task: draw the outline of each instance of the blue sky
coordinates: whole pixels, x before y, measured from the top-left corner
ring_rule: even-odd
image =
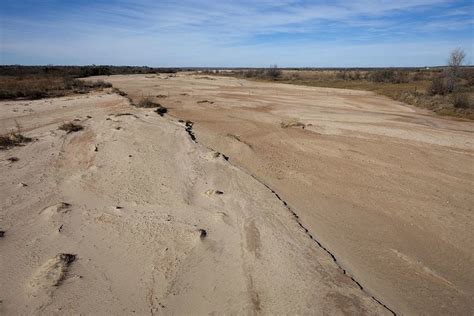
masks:
[[[465,49],[468,63],[473,63],[474,41],[474,0],[461,1],[441,0],[356,0],[352,1],[266,0],[223,0],[219,1],[201,0],[137,0],[133,1],[117,0],[0,0],[0,64],[70,64],[74,65],[97,64],[165,66],[213,66],[258,67],[273,64],[289,67],[348,67],[445,65],[450,50],[459,47]]]

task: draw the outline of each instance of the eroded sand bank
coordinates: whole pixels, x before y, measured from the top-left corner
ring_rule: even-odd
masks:
[[[368,92],[252,82],[230,78],[194,76],[182,74],[175,76],[114,76],[105,78],[137,101],[143,96],[160,96],[158,101],[169,108],[172,116],[194,122],[194,131],[199,142],[230,157],[230,161],[273,189],[297,214],[303,226],[335,256],[340,264],[352,274],[365,290],[378,298],[398,313],[411,314],[472,314],[474,310],[474,200],[473,123],[432,116],[428,113]]]
[[[6,233],[0,239],[0,313],[8,315],[29,314],[229,314],[391,314],[358,285],[310,235],[276,194],[263,184],[219,153],[191,140],[183,124],[173,118],[159,116],[150,109],[132,108],[125,98],[103,92],[89,95],[33,101],[1,102],[0,132],[4,133],[19,123],[24,134],[35,139],[32,143],[0,152],[0,229]],[[84,126],[84,130],[69,134],[58,130],[58,125],[71,120]]]

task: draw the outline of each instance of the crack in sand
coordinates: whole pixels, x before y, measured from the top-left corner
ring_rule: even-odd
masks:
[[[229,157],[224,155],[225,154],[218,153],[217,157],[221,155],[223,156],[224,160],[228,161],[233,166],[251,177],[264,186],[274,194],[277,199],[281,201],[286,208],[293,216],[297,223],[310,239],[317,244],[317,246],[330,256],[333,261],[343,274],[349,277],[353,281],[355,285],[376,303],[394,315],[398,315],[393,310],[376,297],[367,292],[360,282],[358,281],[346,271],[337,259],[335,255],[311,234],[307,228],[302,223],[297,213],[289,206],[287,202],[280,197],[271,187],[259,179],[253,174],[242,168],[230,162]],[[188,120],[185,122],[181,120],[179,121],[184,123],[184,129],[193,143],[198,143],[196,135],[194,133],[193,128],[194,122]],[[251,292],[251,300],[257,312],[261,307],[259,297],[254,295]],[[203,145],[205,147],[212,151],[216,152],[213,148]],[[253,281],[249,283],[252,285]]]
[[[377,303],[395,316],[398,314],[379,299],[367,292],[360,282],[356,280],[353,276],[349,274],[345,268],[340,264],[335,255],[318,240],[316,239],[302,223],[297,213],[289,206],[287,202],[280,197],[278,193],[270,187],[270,186],[259,179],[253,174],[242,168],[238,166],[233,164],[229,161],[229,157],[222,154],[226,161],[227,161],[233,166],[244,172],[263,185],[274,194],[277,199],[281,201],[287,210],[292,214],[295,219],[297,223],[303,230],[308,237],[317,244],[319,248],[320,248],[329,255],[338,268],[342,271],[343,274],[348,276],[357,286],[359,289],[365,293]],[[191,122],[191,124],[186,124],[185,130],[189,135],[191,139],[194,143],[198,143],[195,135],[193,131],[193,127],[194,123]],[[207,146],[204,146],[211,150],[216,151],[214,149]]]
[[[373,300],[393,314],[395,316],[397,315],[393,310],[374,296],[367,292],[359,281],[358,281],[351,275],[347,271],[338,261],[334,254],[330,251],[324,246],[323,246],[321,242],[317,240],[301,222],[298,215],[290,207],[287,202],[280,197],[270,186],[264,183],[259,180],[253,175],[249,174],[251,176],[262,184],[266,187],[276,196],[278,200],[280,200],[287,209],[294,217],[299,226],[303,229],[307,236],[312,240],[323,250],[331,257],[333,261],[337,266],[343,273],[343,274],[348,276],[359,288],[361,290],[369,295]]]

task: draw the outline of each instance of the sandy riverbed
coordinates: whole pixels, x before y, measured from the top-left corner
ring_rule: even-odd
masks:
[[[11,129],[18,120],[26,135],[37,139],[33,143],[0,152],[1,179],[0,228],[6,232],[0,240],[1,312],[6,314],[51,313],[109,313],[204,314],[211,313],[390,314],[390,310],[407,314],[473,313],[474,274],[473,197],[474,180],[472,123],[444,119],[367,92],[304,87],[181,74],[177,76],[113,76],[105,78],[137,101],[143,96],[161,96],[156,100],[168,108],[170,114],[160,117],[150,109],[132,108],[126,99],[106,92],[48,100],[1,102],[0,133]],[[75,119],[86,128],[70,135],[56,129],[60,123]],[[180,119],[192,121],[197,143],[193,142]],[[59,254],[74,254],[76,260],[71,261]],[[17,163],[6,160],[15,155]]]

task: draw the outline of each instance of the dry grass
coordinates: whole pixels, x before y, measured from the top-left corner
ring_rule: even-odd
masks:
[[[155,112],[161,116],[164,116],[168,111],[168,109],[160,104],[153,101],[151,97],[145,97],[141,99],[138,104],[137,107],[146,108],[155,108]]]
[[[11,148],[11,147],[20,146],[31,141],[32,139],[28,137],[23,136],[20,132],[13,132],[13,131],[7,134],[1,135],[0,136],[0,150],[5,150]]]
[[[59,126],[59,129],[67,132],[68,134],[74,132],[80,131],[84,129],[82,125],[76,124],[72,122],[67,122],[69,123],[63,123],[63,124]]]
[[[112,91],[112,92],[124,97],[128,96],[127,95],[127,93],[117,88],[113,88]]]
[[[474,119],[474,104],[472,100],[474,96],[474,72],[470,69],[465,69],[460,85],[461,93],[457,95],[433,93],[433,85],[443,70],[436,70],[283,70],[281,76],[277,79],[264,76],[262,71],[255,70],[226,72],[221,74],[242,78],[248,78],[259,81],[275,81],[283,83],[320,87],[347,89],[370,91],[415,106],[429,109],[441,115],[446,115]]]
[[[150,97],[143,97],[138,103],[137,107],[146,108],[154,108],[159,106],[160,105],[159,103],[155,103]]]
[[[201,100],[197,101],[198,104],[209,103],[210,104],[214,104],[214,101],[206,100]]]
[[[11,147],[20,146],[24,144],[32,141],[32,139],[28,137],[22,135],[21,128],[20,124],[15,120],[16,130],[13,130],[6,134],[0,135],[0,150],[5,150],[11,148]],[[12,163],[15,160],[11,160]]]
[[[80,94],[87,93],[93,90],[108,88],[112,85],[103,81],[88,82],[66,77],[36,76],[23,76],[19,77],[11,76],[0,76],[0,99],[37,99],[49,97],[59,97],[74,94]]]
[[[280,124],[281,128],[301,127],[303,129],[307,126],[303,123],[298,121],[289,121],[287,122],[281,122]]]

